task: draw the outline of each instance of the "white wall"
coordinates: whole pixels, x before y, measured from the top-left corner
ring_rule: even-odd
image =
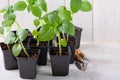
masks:
[[[120,8],[119,10],[120,6],[120,0],[94,0],[94,8],[93,13],[94,19],[93,17],[94,21],[93,21],[94,23],[94,41],[97,42],[120,42]]]
[[[120,42],[120,36],[119,38],[120,32],[120,21],[119,23],[120,15],[120,9],[119,11],[120,4],[119,6],[120,0],[90,0],[91,4],[93,1],[93,11],[87,13],[81,12],[77,12],[79,13],[75,14],[74,21],[73,21],[76,26],[81,27],[83,28],[82,37],[82,42]],[[34,27],[34,26],[32,22],[32,21],[34,17],[29,14],[30,15],[23,15],[27,12],[23,13],[21,13],[17,14],[17,20],[25,29],[25,27],[29,27],[29,29],[35,28]],[[69,7],[69,1],[71,0],[46,0],[48,3],[48,7],[49,7],[48,11],[51,11],[57,8],[58,8],[59,5],[63,5],[67,6],[68,9]],[[8,0],[0,0],[0,9],[3,6],[8,4],[7,1]],[[12,5],[14,3],[19,0],[10,0]],[[0,22],[1,20],[1,15],[0,17]]]

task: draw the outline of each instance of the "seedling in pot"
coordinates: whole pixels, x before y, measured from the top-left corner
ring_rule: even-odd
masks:
[[[35,24],[36,30],[35,28],[32,32],[33,37],[37,40],[36,46],[39,46],[40,43],[38,39],[38,32],[37,28],[42,25],[43,24],[43,20],[41,19],[42,13],[43,12],[47,12],[47,4],[45,0],[27,0],[28,2],[28,7],[27,5],[28,11],[28,12],[32,12],[33,16],[35,16],[35,19],[33,20],[34,26]]]
[[[53,11],[43,16],[42,19],[44,20],[45,24],[43,25],[42,26],[38,34],[38,40],[41,41],[48,41],[52,40],[55,36],[58,36],[59,53],[61,53],[58,55],[62,55],[61,52],[62,54],[61,46],[66,46],[67,44],[65,38],[61,38],[60,33],[65,33],[69,34],[73,36],[75,32],[74,26],[71,22],[72,18],[71,16],[71,12],[64,7],[65,6],[60,6],[58,9],[58,10]]]
[[[3,14],[4,12],[4,20],[2,22],[2,26],[3,28],[7,27],[11,29],[13,24],[16,23],[18,30],[16,31],[16,35],[15,33],[10,31],[9,29],[8,33],[9,32],[5,38],[5,43],[8,44],[15,43],[12,49],[14,56],[18,56],[23,49],[24,52],[27,56],[28,58],[29,56],[24,46],[23,45],[22,41],[25,40],[26,36],[27,38],[28,31],[23,29],[20,29],[21,27],[17,21],[16,22],[16,17],[15,12],[18,11],[24,11],[26,9],[27,5],[25,1],[19,1],[13,5],[6,6],[8,7],[3,9],[2,10]]]

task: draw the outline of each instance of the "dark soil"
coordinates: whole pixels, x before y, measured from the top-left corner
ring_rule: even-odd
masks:
[[[75,44],[75,38],[73,37],[69,37],[68,40],[68,44]]]
[[[2,43],[0,43],[0,45],[3,51],[4,50],[8,50],[8,48],[6,44]],[[13,47],[12,43],[10,46],[9,44],[10,49],[12,49],[12,45]]]
[[[33,55],[33,53],[29,53],[29,56],[32,58],[34,58],[38,57],[38,54],[34,53]],[[24,52],[22,52],[19,56],[19,57],[28,58]]]
[[[30,39],[29,44],[29,46],[36,46],[37,42],[36,39]],[[46,42],[39,42],[39,46],[48,46],[48,41],[44,41]]]
[[[56,49],[52,49],[50,53],[53,55],[59,55],[59,49],[58,48]],[[69,55],[69,53],[67,52],[70,52],[66,49],[62,48],[62,55]]]

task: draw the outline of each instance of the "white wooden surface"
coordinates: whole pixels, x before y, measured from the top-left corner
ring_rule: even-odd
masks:
[[[94,0],[94,11],[93,9],[94,15],[93,13],[94,19],[94,26],[93,24],[94,28],[94,41],[97,42],[120,42],[120,8],[119,10],[120,4],[119,5],[120,1],[120,0]]]
[[[120,4],[120,0],[93,0],[89,0],[92,4],[92,1],[93,1],[94,5],[93,3],[93,11],[87,13],[81,12],[77,12],[79,13],[75,14],[74,21],[73,21],[76,26],[81,27],[83,28],[82,37],[82,42],[93,42],[91,41],[96,42],[120,42],[120,36],[119,38],[120,32],[120,22],[119,22],[120,17],[120,13],[119,6],[120,8],[119,2]],[[21,25],[24,28],[29,28],[31,31],[34,27],[35,28],[32,22],[32,20],[35,18],[30,14],[24,15],[26,12],[22,13],[18,13],[17,16],[17,20]],[[46,0],[48,4],[49,10],[48,8],[48,12],[49,12],[57,8],[58,8],[59,5],[66,5],[68,9],[69,7],[69,1],[71,0]],[[3,6],[8,4],[7,1],[9,0],[0,0],[0,8],[4,7]],[[11,2],[11,4],[13,4],[17,1],[19,0],[10,0]],[[1,14],[0,16],[0,22],[2,21]],[[15,24],[14,26],[16,26]],[[14,28],[15,30],[15,27]]]
[[[92,25],[93,27],[92,22],[92,11],[87,13],[79,11],[78,13],[74,15],[74,19],[73,23],[77,26],[83,28],[81,40],[83,42],[92,42]],[[68,7],[66,8],[70,8],[70,0],[66,0],[65,3],[65,5]],[[91,4],[92,2],[92,0],[91,0]]]
[[[8,0],[0,0],[0,9],[4,8],[2,7],[8,5]],[[0,25],[1,27],[2,18],[3,20],[2,14],[0,14]]]

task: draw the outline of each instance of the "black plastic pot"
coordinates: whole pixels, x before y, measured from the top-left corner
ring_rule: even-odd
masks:
[[[26,79],[32,79],[36,78],[37,70],[37,61],[39,56],[40,50],[34,50],[30,49],[32,50],[28,50],[26,51],[30,54],[38,54],[38,56],[36,57],[24,58],[26,57],[17,57],[18,65],[20,76],[21,78]]]
[[[70,64],[74,63],[75,50],[75,44],[76,46],[75,42],[76,44],[76,38],[71,36],[68,37],[68,41],[67,45],[70,46],[71,50],[71,51]]]
[[[52,75],[55,76],[64,76],[68,75],[69,71],[69,67],[70,57],[70,48],[68,47],[62,47],[62,52],[66,52],[61,54],[63,55],[59,55],[59,48],[57,47],[50,47],[50,55],[51,61]]]
[[[68,38],[67,38],[67,35],[65,34],[65,37],[67,41],[67,46],[69,46],[71,51],[70,64],[74,63],[74,56],[75,56],[76,37],[75,36],[70,36],[69,34]],[[56,41],[58,42],[58,38],[56,37]],[[61,35],[62,38],[64,37]],[[68,39],[68,40],[67,39]]]
[[[75,31],[76,43],[75,49],[76,47],[76,49],[80,47],[81,37],[82,32],[82,28],[76,27],[75,26]]]
[[[18,69],[17,61],[15,57],[13,55],[11,50],[7,50],[6,45],[4,43],[0,43],[3,54],[4,60],[5,69],[7,70],[11,70]]]
[[[40,49],[41,51],[40,56],[39,54],[38,63],[37,61],[38,65],[46,65],[47,63],[47,56],[48,46],[48,42],[43,42],[47,45],[45,46],[38,46],[37,48],[36,43],[37,43],[36,39],[32,38],[30,38],[28,42],[28,48],[31,49]]]

